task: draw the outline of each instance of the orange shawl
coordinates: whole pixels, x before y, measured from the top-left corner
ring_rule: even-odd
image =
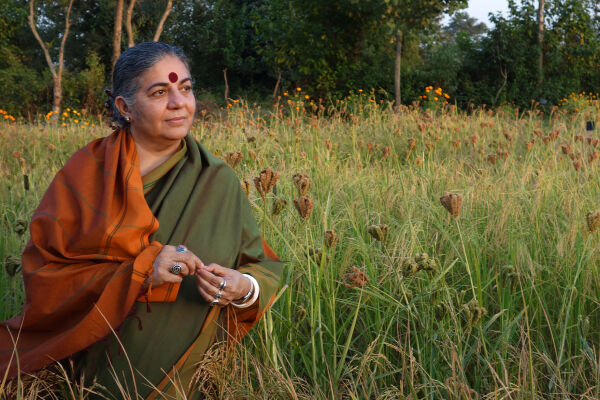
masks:
[[[130,135],[114,132],[111,136],[93,141],[74,154],[53,180],[33,216],[30,228],[31,238],[23,254],[22,260],[26,299],[22,315],[0,323],[0,371],[13,378],[19,372],[33,371],[85,348],[108,334],[123,321],[141,291],[144,280],[151,275],[153,261],[162,248],[159,242],[149,243],[149,236],[158,229],[158,222],[148,207],[144,197],[138,159],[134,142]],[[163,285],[152,290],[149,301],[173,301],[178,288]]]

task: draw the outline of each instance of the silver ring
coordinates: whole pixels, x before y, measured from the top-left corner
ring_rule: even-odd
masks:
[[[182,245],[178,245],[177,247],[176,245],[176,252],[185,253],[189,250],[185,247],[187,246]]]
[[[219,303],[219,298],[216,298],[209,304],[214,305],[218,305]]]
[[[169,271],[174,274],[180,274],[182,270],[182,269],[181,265],[176,263],[177,264],[175,264],[169,268]]]
[[[222,295],[222,293],[220,289],[217,293],[213,294],[213,297],[216,299],[220,299]]]
[[[219,285],[219,291],[221,291],[225,289],[227,284],[226,280],[223,280]]]

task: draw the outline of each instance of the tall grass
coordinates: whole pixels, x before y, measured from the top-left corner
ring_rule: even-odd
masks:
[[[574,135],[584,134],[585,120],[599,116],[596,108],[573,115],[554,110],[546,118],[534,109],[519,115],[513,110],[478,110],[469,115],[448,108],[435,112],[412,108],[396,114],[373,103],[355,103],[354,108],[333,112],[327,117],[306,114],[293,108],[289,114],[268,114],[240,105],[230,107],[224,115],[196,122],[192,134],[217,155],[240,150],[244,155],[237,176],[250,180],[267,166],[283,174],[274,192],[268,195],[266,205],[253,189],[249,196],[266,238],[287,265],[282,284],[287,287],[273,308],[230,358],[215,365],[211,355],[199,374],[211,398],[254,398],[501,399],[600,399],[600,286],[598,233],[587,231],[586,213],[600,209],[599,162],[586,159],[596,149],[585,141],[575,141]],[[16,125],[2,125],[0,212],[1,227],[0,259],[21,254],[26,240],[14,230],[18,220],[28,220],[55,172],[78,147],[109,132],[99,128],[60,128],[50,125]],[[21,278],[0,271],[0,317],[5,319],[19,313],[23,299]],[[299,171],[310,176],[314,212],[304,221],[292,206],[297,194],[291,176]],[[408,271],[402,268],[406,260],[425,252],[438,266],[435,271]],[[463,195],[463,207],[456,220],[440,204],[439,197],[447,191]],[[368,234],[367,226],[384,223],[390,227],[389,239],[381,243]],[[561,151],[560,144],[572,144],[574,153],[581,153],[583,167],[577,172],[571,159]],[[368,282],[365,286],[347,284],[353,265],[366,275]],[[278,217],[270,214],[274,197],[286,198],[288,206]],[[332,228],[340,238],[335,249],[324,245],[324,231]],[[557,131],[559,136],[544,143],[543,137]],[[29,176],[30,189],[24,190],[23,173]],[[525,144],[535,137],[537,141],[529,151]],[[409,139],[415,139],[415,148],[409,151]],[[384,146],[392,147],[386,157]]]

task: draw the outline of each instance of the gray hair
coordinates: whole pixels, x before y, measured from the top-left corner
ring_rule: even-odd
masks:
[[[151,68],[162,59],[167,56],[174,56],[180,59],[189,70],[189,63],[187,58],[184,54],[181,49],[162,42],[142,42],[128,49],[120,55],[114,67],[112,75],[112,90],[107,90],[108,98],[106,104],[106,108],[115,128],[122,127],[127,127],[129,124],[121,114],[115,104],[115,98],[121,96],[125,99],[126,103],[131,106],[135,103],[135,95],[140,87],[139,77],[143,73]]]

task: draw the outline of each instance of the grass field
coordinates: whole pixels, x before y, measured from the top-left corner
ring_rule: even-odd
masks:
[[[412,107],[396,114],[372,102],[355,102],[325,117],[290,108],[287,114],[269,114],[235,103],[220,116],[197,121],[192,134],[218,156],[239,151],[244,156],[236,169],[239,178],[251,182],[267,166],[282,176],[263,202],[252,183],[249,196],[266,239],[286,263],[285,290],[267,317],[257,326],[233,356],[220,357],[216,348],[201,372],[211,397],[222,399],[252,398],[407,399],[600,399],[600,253],[598,231],[600,204],[598,143],[585,128],[585,121],[598,119],[597,104],[573,113],[554,108],[544,115],[534,107],[524,112],[508,107],[492,111],[480,109],[468,114],[451,108],[428,110]],[[23,300],[21,276],[10,276],[29,235],[23,229],[53,176],[74,151],[92,139],[109,134],[109,129],[88,125],[0,123],[0,260],[9,259],[0,273],[0,319],[19,314]],[[302,219],[293,204],[300,194],[292,176],[305,173],[310,183],[306,199],[298,202],[304,212],[312,199],[312,215]],[[461,197],[451,198],[455,219],[439,200],[447,192]],[[85,389],[70,387],[64,396],[77,399]],[[275,201],[282,212],[272,215]],[[297,185],[306,190],[307,178]],[[25,191],[24,174],[30,189]]]

